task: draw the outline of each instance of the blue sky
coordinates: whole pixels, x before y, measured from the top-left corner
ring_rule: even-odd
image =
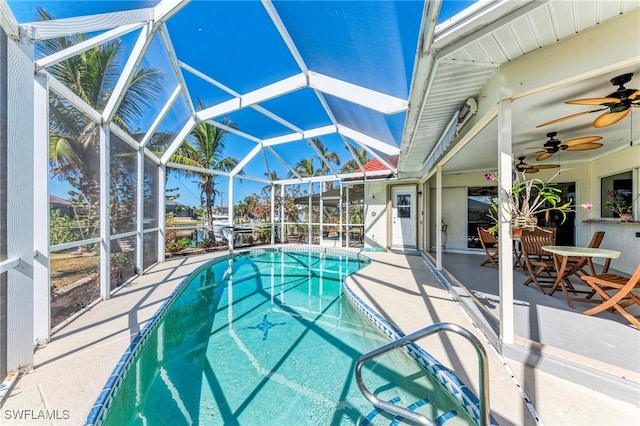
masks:
[[[313,71],[404,99],[408,98],[423,2],[410,1],[273,1],[278,11],[307,66]],[[209,76],[237,93],[243,94],[299,73],[300,69],[259,1],[212,1],[194,0],[169,20],[167,25],[177,57],[189,66]],[[329,95],[324,96],[338,123],[399,147],[405,113],[384,115]],[[61,18],[153,6],[158,2],[110,1],[42,1],[8,0],[9,5],[20,23],[34,21],[36,6],[41,6],[57,18]],[[302,89],[265,102],[259,105],[305,131],[332,123],[312,89]],[[160,127],[161,131],[175,134],[181,128],[188,113],[187,103],[200,101],[208,107],[230,99],[232,95],[193,74],[182,70],[191,99],[180,98]],[[165,74],[163,89],[152,109],[145,114],[138,124],[139,130],[146,131],[179,81],[158,37],[152,44],[141,66],[164,70]],[[291,133],[290,129],[250,109],[244,109],[219,118],[231,119],[241,131],[262,139]],[[292,165],[315,154],[305,142],[274,146],[276,154]],[[189,205],[199,204],[199,191],[193,178],[171,178],[166,187],[182,187],[179,202]],[[255,142],[230,133],[227,140],[224,156],[242,158],[255,146]],[[321,141],[345,163],[350,157],[342,138],[335,136],[322,136]],[[439,21],[444,21],[474,2],[470,1],[444,1]],[[235,202],[254,192],[259,192],[265,184],[246,181],[235,186]],[[263,179],[267,169],[263,155],[259,156],[248,164],[244,172]],[[270,153],[266,153],[268,168],[283,179],[289,171]],[[51,193],[65,198],[69,188],[55,179],[51,186]],[[122,49],[126,55],[133,45],[138,34],[130,33],[122,38]],[[226,193],[225,181],[220,187]]]

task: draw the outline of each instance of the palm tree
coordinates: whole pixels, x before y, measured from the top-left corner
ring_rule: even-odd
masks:
[[[272,182],[274,182],[280,180],[280,179],[276,171],[272,171],[270,172],[264,172],[265,177],[266,177]],[[267,192],[271,190],[272,186],[272,184],[267,184],[262,188],[262,192],[266,193]]]
[[[180,164],[198,167],[206,169],[229,172],[238,165],[239,159],[232,157],[223,157],[225,145],[225,139],[228,134],[226,130],[212,125],[206,122],[199,122],[189,135],[192,140],[186,139],[179,148],[171,157],[170,161]],[[215,180],[216,176],[208,173],[200,173],[182,170],[176,172],[188,175],[197,175],[200,179],[201,203],[205,210],[205,215],[210,231],[210,236],[213,240],[213,223],[215,200],[220,193],[216,188]],[[235,128],[235,124],[228,119],[224,119],[220,122],[225,126]],[[199,110],[205,109],[203,104],[198,98],[197,105]]]
[[[331,170],[328,163],[334,162],[336,165],[340,165],[340,159],[337,153],[333,152],[330,152],[328,148],[323,145],[322,141],[318,138],[312,138],[311,141],[319,151],[321,154],[321,156],[315,156],[320,162],[320,166],[319,171],[321,175],[327,175]],[[322,190],[325,191],[332,188],[332,183],[324,181],[322,184]]]
[[[340,172],[345,174],[354,172],[360,168],[358,161],[363,165],[369,161],[367,150],[363,148],[358,148],[351,146],[351,147],[356,157],[351,159],[344,163],[340,171]]]
[[[99,148],[98,143],[99,125],[74,108],[65,100],[52,94],[50,98],[50,132],[49,145],[51,172],[60,179],[66,179],[74,189],[70,194],[74,203],[83,210],[87,232],[89,237],[96,229],[98,224],[99,194]],[[48,72],[60,81],[76,95],[97,111],[102,112],[107,104],[118,80],[122,54],[121,42],[117,40],[87,50],[48,68]],[[140,68],[135,74],[114,117],[114,121],[127,132],[131,133],[130,129],[144,113],[157,100],[157,94],[161,93],[163,73],[156,69]],[[48,56],[86,39],[84,33],[72,36],[62,37],[44,40],[38,44],[39,53]],[[52,20],[52,16],[42,8],[38,7],[37,14],[41,20]],[[115,165],[123,169],[126,161]],[[114,174],[112,180],[116,179],[123,174]]]
[[[302,159],[298,161],[294,167],[295,172],[302,177],[309,177],[314,176],[315,173],[313,165],[313,158],[305,158],[307,159]],[[293,178],[297,176],[293,172],[292,171],[288,175],[289,178]]]
[[[338,154],[334,152],[329,152],[329,150],[322,142],[319,138],[312,138],[311,141],[321,153],[322,157],[316,156],[316,157],[320,162],[320,171],[322,175],[326,175],[330,172],[330,168],[328,164],[332,162],[339,166],[340,164],[340,159]],[[327,160],[326,162],[323,160]]]

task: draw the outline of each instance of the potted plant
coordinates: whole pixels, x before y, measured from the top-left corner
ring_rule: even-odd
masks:
[[[527,179],[524,172],[518,174],[507,197],[511,216],[510,224],[513,235],[518,235],[523,230],[532,230],[539,228],[537,214],[544,213],[547,221],[551,211],[559,211],[562,216],[562,222],[566,221],[566,213],[572,210],[572,199],[564,203],[561,196],[562,192],[556,184],[551,182],[562,170],[546,181],[536,178]],[[499,225],[497,199],[493,199],[490,207],[489,215],[495,224],[488,230],[495,235]],[[485,178],[492,181],[498,179],[494,174],[486,173]]]
[[[610,210],[615,213],[620,217],[621,221],[632,221],[633,217],[633,203],[628,201],[623,195],[621,191],[615,190],[610,190],[606,192],[608,193],[609,199],[605,201],[604,208]]]

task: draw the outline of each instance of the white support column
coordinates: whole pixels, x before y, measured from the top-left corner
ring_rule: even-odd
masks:
[[[270,243],[275,245],[275,186],[273,183],[271,186],[271,207],[270,211],[271,227],[271,234],[270,232],[271,239]]]
[[[19,259],[19,264],[6,272],[6,312],[1,313],[6,320],[6,330],[0,330],[2,343],[7,352],[0,357],[6,356],[6,365],[8,373],[23,368],[27,369],[33,365],[34,321],[34,280],[33,271],[35,242],[34,237],[34,189],[35,185],[34,164],[34,68],[34,51],[33,44],[27,41],[17,43],[0,34],[0,82],[6,90],[6,102],[2,107],[7,118],[3,123],[6,140],[6,198],[7,202],[6,229],[6,259]]]
[[[433,204],[433,200],[431,196],[431,191],[432,179],[425,180],[424,189],[425,207],[423,219],[424,248],[425,252],[431,252],[431,237],[432,233],[430,223],[431,225],[431,210],[426,206],[430,206]]]
[[[340,190],[339,211],[339,231],[338,235],[339,239],[339,246],[342,247],[342,243],[343,239],[342,240],[343,230],[342,226],[343,224],[343,202],[342,204],[343,188],[341,181],[340,183]]]
[[[230,175],[228,183],[228,224],[231,228],[231,239],[228,243],[229,245],[228,247],[230,251],[233,251],[235,244],[235,235],[233,231],[234,214],[233,210],[234,184],[234,177]]]
[[[229,203],[228,210],[228,224],[229,226],[233,226],[234,220],[234,214],[233,209],[234,201],[233,203],[234,191],[234,178],[230,176],[228,186],[228,205]]]
[[[348,185],[346,188],[346,206],[345,204],[346,210],[346,215],[345,213],[346,221],[346,248],[350,247],[350,228],[349,230],[350,223],[349,212],[350,192],[350,188]]]
[[[49,109],[48,86],[47,78],[45,73],[36,73],[34,79],[34,121],[33,125],[34,133],[34,184],[34,262],[33,266],[34,290],[34,342],[36,346],[45,344],[49,341],[51,326],[50,305],[51,307],[49,238],[50,234],[49,181],[49,140],[48,136],[49,124]]]
[[[442,169],[439,164],[436,168],[436,214],[434,228],[435,228],[436,244],[436,270],[443,270],[442,257],[442,246],[443,238],[441,230],[442,216]]]
[[[312,240],[313,235],[312,228],[312,222],[313,224],[312,217],[312,187],[313,183],[309,181],[308,200],[308,244],[311,245],[313,241]]]
[[[143,259],[144,249],[144,182],[144,150],[139,148],[136,154],[137,156],[137,196],[136,219],[137,226],[136,243],[136,271],[138,275],[141,275],[144,269],[144,263]]]
[[[158,262],[165,262],[165,237],[166,233],[165,208],[166,203],[165,190],[166,184],[165,180],[166,174],[166,166],[161,164],[158,168],[158,195],[157,193],[158,201],[158,244],[157,251]]]
[[[6,185],[4,196],[7,204],[3,219],[6,226],[6,259],[15,259],[19,262],[6,271],[4,282],[0,284],[0,322],[2,326],[0,332],[0,362],[5,373],[17,370],[21,368],[29,369],[33,364],[34,322],[34,293],[36,284],[33,276],[35,239],[34,233],[35,211],[34,201],[36,181],[34,171],[35,156],[34,101],[33,62],[34,52],[33,44],[27,41],[19,43],[7,38],[3,31],[0,35],[0,100],[0,108],[3,144],[6,149],[6,156],[2,153],[6,174],[2,177]],[[38,289],[42,289],[42,283],[38,283]]]
[[[319,245],[323,245],[324,228],[323,224],[324,224],[323,220],[324,204],[322,195],[323,191],[322,187],[322,183],[321,182],[319,192],[320,190],[319,197]]]
[[[280,213],[281,219],[280,224],[281,222],[280,233],[280,243],[284,243],[285,235],[285,185],[281,183],[280,200]]]
[[[499,258],[500,338],[503,344],[514,344],[514,316],[513,273],[512,240],[510,230],[510,224],[511,214],[509,206],[509,200],[512,184],[512,110],[511,99],[499,101],[498,110],[498,170],[499,184],[498,199],[499,209],[498,213],[499,225],[498,237],[499,245]]]
[[[99,207],[100,211],[100,236],[101,240],[100,247],[100,296],[104,301],[110,299],[110,253],[111,248],[110,241],[110,208],[109,204],[110,198],[110,133],[108,124],[103,124],[100,128],[100,203]]]

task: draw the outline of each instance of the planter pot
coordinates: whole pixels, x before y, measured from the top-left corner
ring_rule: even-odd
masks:
[[[511,227],[512,233],[517,229],[521,231],[524,230],[534,230],[537,225],[537,217],[524,217],[518,216],[516,217],[512,217],[511,222]]]
[[[633,214],[631,213],[619,213],[620,218],[622,222],[629,222],[633,221]]]

